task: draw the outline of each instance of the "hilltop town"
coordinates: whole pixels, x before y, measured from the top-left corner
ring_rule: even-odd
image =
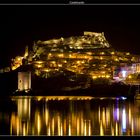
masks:
[[[46,78],[56,75],[61,72],[65,70],[78,74],[85,74],[93,78],[93,79],[102,78],[113,79],[111,78],[116,77],[122,80],[128,78],[132,78],[132,75],[140,72],[140,56],[131,54],[128,52],[124,52],[116,51],[109,43],[106,39],[104,33],[86,32],[81,36],[73,36],[66,38],[52,39],[45,41],[40,41],[34,42],[33,48],[29,50],[28,47],[26,47],[24,56],[18,56],[13,59],[12,58],[11,70],[15,70],[16,69],[22,65],[32,65],[34,68],[34,74],[38,76],[40,76]]]

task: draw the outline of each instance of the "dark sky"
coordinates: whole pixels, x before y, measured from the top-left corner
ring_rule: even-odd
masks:
[[[45,40],[54,38],[65,37],[75,35],[82,35],[84,31],[104,32],[106,38],[113,47],[118,50],[130,51],[131,53],[140,54],[140,5],[96,5],[40,5],[42,6],[36,5],[0,5],[0,65],[6,64],[11,58],[24,53],[25,46],[27,45],[31,46],[34,40]]]

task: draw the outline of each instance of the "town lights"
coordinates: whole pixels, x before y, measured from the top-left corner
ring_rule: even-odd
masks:
[[[16,59],[19,61],[22,59],[20,58]]]
[[[106,78],[110,78],[110,75],[106,75]]]
[[[58,57],[64,57],[64,54],[58,54]]]
[[[101,55],[104,55],[106,53],[102,52],[101,51]]]
[[[129,51],[128,53],[127,51],[126,55],[130,55]]]
[[[105,74],[105,71],[102,71],[103,74]]]
[[[122,77],[125,78],[126,76],[126,71],[124,69],[122,72]]]
[[[47,54],[49,55],[49,57],[53,55],[51,53]]]
[[[115,61],[118,61],[117,57],[116,59],[115,57]]]
[[[62,67],[62,64],[58,64],[58,67]]]
[[[43,66],[41,65],[37,65],[36,64],[37,68],[41,68]]]
[[[96,76],[92,76],[93,79],[96,79],[98,77]]]
[[[80,64],[80,61],[77,61],[77,64]]]
[[[133,77],[130,75],[127,77],[130,79]]]
[[[36,61],[36,63],[41,64],[44,62],[42,61]]]
[[[49,75],[45,69],[49,69],[47,70],[52,71],[55,69],[58,69],[54,72],[54,74],[57,70],[58,72],[64,69],[80,74],[88,74],[92,76],[90,77],[94,79],[98,78],[107,79],[117,76],[115,75],[122,77],[123,81],[126,77],[130,80],[131,76],[127,76],[129,72],[129,74],[132,74],[140,71],[139,67],[140,65],[136,63],[140,61],[139,56],[134,55],[130,55],[130,53],[128,52],[119,52],[115,50],[110,46],[102,33],[88,32],[84,32],[84,36],[75,36],[77,37],[72,36],[67,38],[52,39],[47,41],[37,41],[37,42],[36,46],[33,46],[33,53],[31,50],[30,52],[26,58],[25,57],[17,56],[12,62],[11,66],[12,70],[14,70],[22,65],[27,64],[31,64],[35,68],[35,72],[38,71],[38,73],[46,72],[42,76]],[[133,63],[136,65],[135,68],[130,68],[131,64],[133,65]],[[22,63],[22,59],[24,58],[26,63]],[[124,70],[120,73],[120,69]],[[127,71],[123,71],[128,69],[128,73]]]
[[[103,60],[103,57],[100,57],[100,60]]]
[[[110,78],[110,75],[93,75],[92,77],[93,79],[102,78]]]
[[[49,72],[51,70],[47,69],[44,69],[45,72]]]

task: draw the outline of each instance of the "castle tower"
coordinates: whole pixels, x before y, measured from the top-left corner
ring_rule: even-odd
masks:
[[[20,91],[24,91],[32,89],[31,88],[31,72],[18,72],[18,90]]]

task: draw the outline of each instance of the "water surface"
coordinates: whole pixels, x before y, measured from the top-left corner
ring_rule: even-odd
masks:
[[[77,97],[73,98],[73,97],[60,97],[55,98],[51,97],[30,97],[25,96],[21,97],[12,97],[9,99],[0,99],[0,135],[35,135],[58,136],[102,136],[106,135],[110,136],[129,135],[140,135],[140,102],[139,100],[132,102],[126,100],[108,99],[94,99],[88,97],[86,98],[81,97],[81,98]]]

